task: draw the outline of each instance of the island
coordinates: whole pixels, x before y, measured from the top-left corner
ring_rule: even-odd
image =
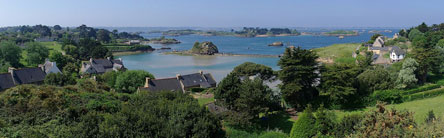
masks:
[[[293,29],[285,28],[270,28],[272,29],[263,28],[255,27],[257,28],[251,27],[243,27],[243,29],[238,31],[236,31],[232,29],[229,31],[224,31],[210,30],[206,31],[202,30],[191,30],[193,29],[178,30],[158,31],[154,31],[149,33],[162,33],[162,35],[169,36],[194,35],[211,36],[226,36],[247,37],[265,37],[286,36],[293,36],[300,35],[300,34],[297,30]]]
[[[357,36],[360,34],[356,31],[352,31],[342,30],[334,30],[336,31],[326,32],[321,33],[321,35],[328,36],[334,36],[338,37],[343,36],[341,37],[348,36]]]
[[[270,46],[283,46],[284,45],[283,42],[274,42],[274,43],[267,45]]]
[[[165,38],[165,36],[163,36],[159,38],[151,38],[149,41],[149,43],[158,44],[177,44],[181,43],[180,41],[172,38]]]

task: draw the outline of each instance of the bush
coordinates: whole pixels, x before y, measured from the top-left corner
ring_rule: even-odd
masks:
[[[440,88],[442,89],[436,89],[422,92],[409,95],[404,96],[402,97],[403,101],[410,101],[422,99],[430,97],[433,97],[439,95],[444,94],[444,88]]]
[[[401,103],[402,101],[402,97],[399,90],[383,90],[381,91],[375,91],[371,96],[373,100],[377,101],[381,101],[389,103]]]
[[[408,95],[416,93],[430,90],[439,88],[442,86],[439,84],[428,84],[430,85],[426,85],[416,88],[404,91],[400,91],[402,92],[399,94],[404,95]]]
[[[144,86],[146,77],[151,77],[149,78],[154,79],[154,77],[151,73],[141,70],[133,70],[131,71],[127,71],[117,76],[114,88],[119,92],[128,93],[132,93],[136,92],[139,87]]]
[[[202,88],[191,88],[190,91],[193,92],[202,92],[206,89]]]
[[[361,114],[350,114],[352,115],[347,115],[336,125],[335,130],[335,136],[339,138],[342,137],[344,137],[352,133],[356,130],[355,126],[356,126],[360,123],[363,118]]]
[[[307,138],[312,137],[316,135],[315,124],[316,121],[310,108],[309,106],[301,115],[297,121],[293,125],[290,135],[291,138]]]
[[[284,133],[276,131],[269,131],[271,132],[267,132],[259,136],[259,138],[287,138],[288,136]]]

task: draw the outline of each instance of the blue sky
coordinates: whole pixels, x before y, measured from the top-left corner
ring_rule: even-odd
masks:
[[[63,26],[77,26],[84,24],[89,26],[138,27],[238,27],[249,26],[272,27],[408,27],[419,24],[424,21],[429,24],[444,23],[444,0],[429,0],[425,1],[419,0],[0,0],[0,26],[33,25],[37,24],[52,25],[59,24]]]

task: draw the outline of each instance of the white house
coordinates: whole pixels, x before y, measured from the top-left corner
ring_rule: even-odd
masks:
[[[405,51],[400,48],[396,46],[394,46],[390,52],[390,58],[392,62],[397,62],[403,59],[404,59],[405,55]]]
[[[60,69],[57,67],[56,62],[50,62],[47,58],[44,64],[37,65],[39,66],[37,67],[40,67],[46,74],[55,73],[61,73]]]

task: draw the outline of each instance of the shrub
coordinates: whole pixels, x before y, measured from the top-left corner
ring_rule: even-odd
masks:
[[[402,97],[399,90],[384,90],[380,91],[375,91],[371,96],[374,101],[381,101],[389,103],[401,103],[402,101]]]
[[[284,133],[276,131],[271,131],[267,132],[259,136],[259,138],[287,138],[288,136]]]
[[[363,118],[361,114],[352,114],[350,115],[346,115],[335,127],[335,136],[339,138],[341,137],[345,137],[345,136],[350,134],[354,132],[356,130],[355,126],[356,126],[360,123]]]
[[[416,93],[425,91],[439,88],[442,86],[439,84],[428,84],[430,85],[426,85],[416,88],[404,91],[401,91],[401,95],[407,95]]]
[[[305,138],[312,137],[316,135],[315,124],[316,121],[311,109],[311,107],[307,107],[306,111],[305,109],[304,111],[299,118],[293,125],[290,135],[291,138]]]
[[[202,92],[206,89],[202,88],[191,88],[190,91],[193,92]]]
[[[439,95],[444,94],[444,88],[440,88],[442,89],[436,89],[422,92],[409,95],[404,96],[402,97],[403,101],[410,101],[422,99],[435,96]]]

